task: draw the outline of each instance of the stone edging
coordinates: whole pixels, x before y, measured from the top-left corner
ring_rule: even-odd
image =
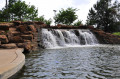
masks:
[[[23,66],[25,63],[25,57],[23,53],[22,54],[23,50],[24,49],[16,49],[16,52],[15,52],[17,56],[16,57],[12,62],[7,64],[3,67],[2,68],[2,72],[0,72],[0,79],[6,79],[10,77],[20,70]]]

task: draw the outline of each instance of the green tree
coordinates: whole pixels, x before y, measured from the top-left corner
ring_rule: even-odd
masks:
[[[90,9],[88,15],[87,24],[92,25],[97,25],[97,28],[102,28],[104,31],[109,32],[115,31],[117,20],[118,22],[119,11],[120,5],[116,0],[113,5],[111,1],[111,0],[99,0],[101,1],[97,1],[97,3],[93,6],[94,7]]]
[[[12,10],[12,5],[19,0],[9,0],[8,9],[9,21],[13,20],[14,16]]]
[[[35,17],[35,21],[39,21],[44,22],[45,20],[44,15],[43,15],[41,16],[40,16],[36,18]]]
[[[15,14],[14,15],[14,17],[15,17],[19,20],[23,20],[23,19],[27,13],[28,6],[25,2],[24,0],[23,2],[19,0],[20,1],[15,2],[12,6],[11,13]]]
[[[49,27],[51,25],[52,21],[51,17],[49,20],[45,20],[45,25],[46,23]]]
[[[1,11],[0,9],[0,21],[3,22],[8,21],[8,14],[7,16],[8,12],[8,9],[4,8],[3,7]]]
[[[9,8],[16,2],[18,1],[16,0],[9,0],[8,8]]]
[[[72,25],[77,26],[78,26],[82,25],[82,21],[80,20],[79,20]]]
[[[12,3],[11,9],[10,11],[12,12],[10,12],[14,17],[16,19],[21,20],[25,19],[23,20],[32,20],[33,21],[38,15],[38,10],[34,7],[36,6],[32,5],[31,6],[26,4],[25,1],[21,1],[20,0],[16,1],[13,5]]]
[[[29,6],[29,7],[27,11],[28,14],[26,15],[28,19],[34,21],[37,16],[38,16],[38,9],[36,9],[34,5],[33,5]]]
[[[63,9],[59,11],[59,13],[54,17],[55,23],[59,23],[58,24],[60,23],[70,25],[75,21],[78,17],[76,14],[77,9],[69,8],[68,8],[65,10]]]

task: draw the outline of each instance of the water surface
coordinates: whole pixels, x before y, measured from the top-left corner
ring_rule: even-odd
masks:
[[[53,49],[41,49],[37,51],[31,53],[27,55],[26,56],[26,63],[22,70],[13,77],[9,79],[120,79],[120,46],[104,45],[100,45],[98,46],[88,46],[71,48]]]

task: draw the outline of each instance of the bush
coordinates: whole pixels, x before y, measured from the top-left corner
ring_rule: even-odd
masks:
[[[113,35],[119,35],[120,37],[120,32],[117,32],[113,33]]]

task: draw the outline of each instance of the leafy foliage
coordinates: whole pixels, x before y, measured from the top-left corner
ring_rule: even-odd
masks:
[[[45,20],[44,15],[43,15],[41,16],[40,16],[36,18],[35,17],[35,21],[39,21],[44,22]]]
[[[6,15],[2,17],[1,17],[0,21],[7,21],[9,17],[9,21],[14,20],[32,20],[33,21],[38,15],[38,9],[36,9],[34,5],[28,5],[24,2],[26,1],[16,0],[9,0],[8,8],[3,8],[0,13],[0,15]]]
[[[74,26],[78,26],[82,25],[82,21],[78,20],[78,21],[74,23]]]
[[[50,20],[45,20],[45,25],[46,23],[49,27],[51,25],[52,21],[52,19],[48,19]]]
[[[112,34],[116,35],[119,35],[120,37],[120,32],[116,32]]]
[[[77,9],[69,8],[68,8],[65,10],[63,9],[59,11],[59,13],[54,17],[55,21],[55,23],[59,23],[58,24],[60,23],[70,25],[71,24],[78,18],[76,14]]]
[[[43,15],[39,17],[34,19],[34,21],[39,21],[43,22],[49,26],[51,25],[52,21],[51,17],[49,20],[47,20],[45,19],[44,15]]]
[[[97,25],[97,28],[100,28],[107,32],[111,32],[115,31],[115,28],[117,28],[117,25],[116,25],[119,20],[120,22],[120,13],[119,15],[120,11],[119,13],[120,9],[120,2],[119,4],[116,0],[112,5],[112,1],[110,0],[99,0],[101,1],[97,1],[97,3],[93,6],[94,7],[90,9],[88,15],[87,24],[90,25]]]

